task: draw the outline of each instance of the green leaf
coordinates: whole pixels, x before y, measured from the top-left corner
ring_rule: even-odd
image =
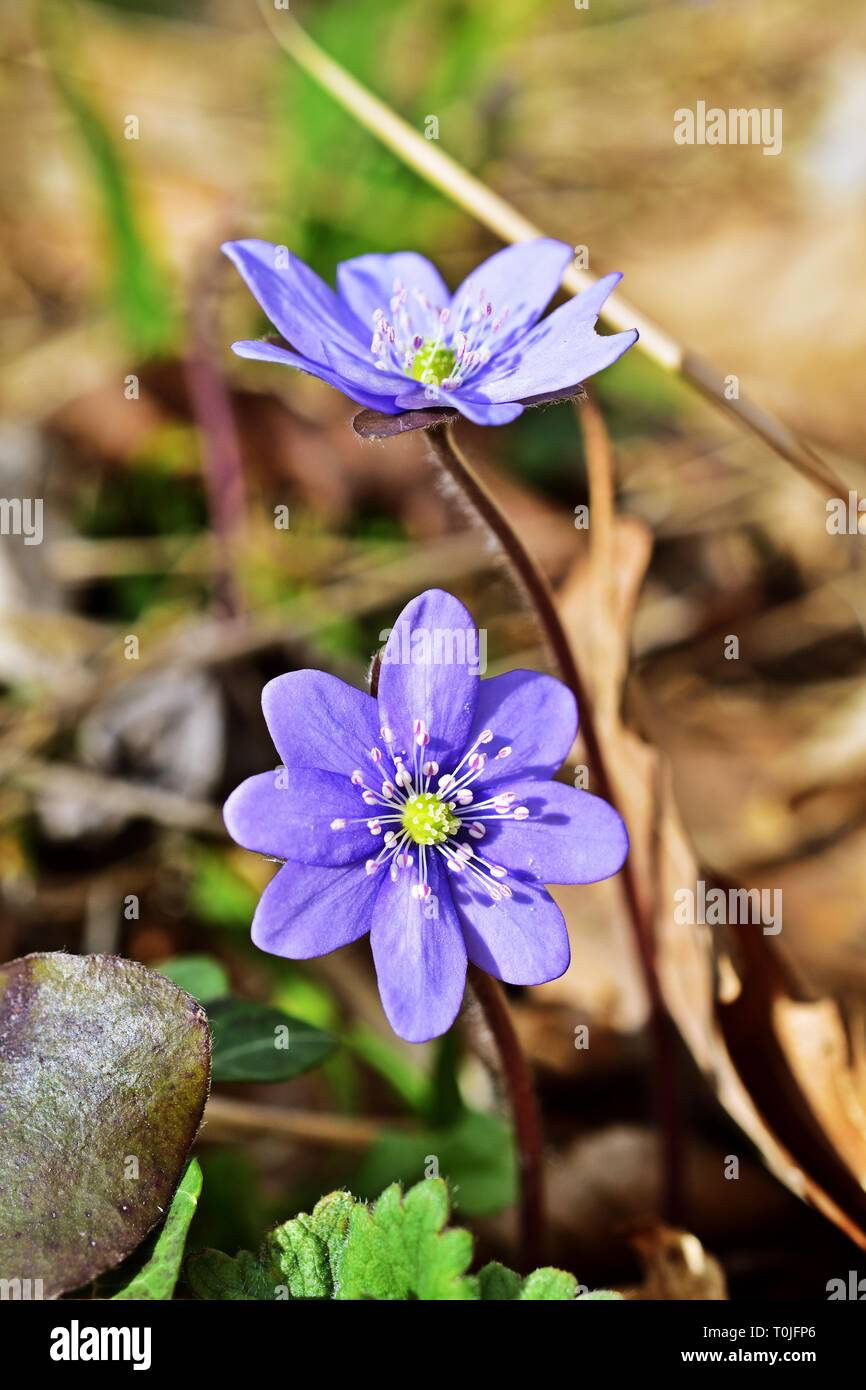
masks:
[[[495,1214],[514,1204],[517,1194],[517,1180],[513,1141],[510,1126],[498,1115],[468,1111],[447,1129],[430,1129],[412,1133],[385,1131],[366,1153],[353,1185],[363,1194],[372,1196],[394,1181],[409,1185],[426,1176],[434,1159],[437,1165],[436,1175],[447,1179],[455,1207],[464,1215],[481,1217]]]
[[[198,917],[219,927],[241,929],[247,934],[258,899],[255,889],[236,872],[225,855],[212,851],[202,850],[194,858],[194,877],[190,893],[190,907]]]
[[[200,1002],[206,1004],[229,994],[230,986],[228,975],[222,964],[213,957],[202,954],[191,954],[167,959],[152,967],[159,973],[165,976]]]
[[[0,1152],[0,1278],[41,1278],[48,1299],[81,1287],[125,1258],[163,1216],[202,1116],[209,1083],[210,1041],[204,1010],[170,981],[134,962],[110,956],[74,956],[62,952],[30,955],[0,967],[0,1111],[4,1121]]]
[[[278,1268],[291,1298],[333,1298],[335,1294],[350,1220],[356,1203],[349,1193],[337,1191],[321,1199],[310,1215],[302,1214],[272,1231],[265,1244],[264,1257]]]
[[[192,1159],[175,1193],[164,1225],[157,1238],[153,1254],[145,1265],[123,1290],[113,1296],[115,1300],[171,1300],[181,1267],[188,1229],[196,1208],[202,1185],[202,1175],[198,1160]]]
[[[601,1293],[578,1295],[578,1283],[572,1274],[553,1267],[545,1267],[536,1270],[524,1279],[508,1268],[497,1262],[492,1262],[480,1270],[478,1277],[481,1300],[554,1301],[575,1301],[579,1299],[620,1298],[619,1294]]]
[[[209,1006],[208,1014],[213,1038],[213,1077],[215,1081],[236,1082],[274,1082],[290,1079],[318,1065],[333,1053],[338,1043],[332,1036],[286,1014],[278,1009],[242,1000],[219,1000]]]
[[[168,349],[177,335],[177,317],[166,278],[150,251],[147,238],[141,227],[138,212],[119,144],[112,138],[104,118],[87,93],[87,78],[79,73],[74,79],[70,71],[75,34],[70,18],[61,7],[42,5],[38,14],[46,30],[42,51],[89,157],[101,203],[112,270],[112,300],[132,346],[145,353],[159,353]]]
[[[276,1295],[293,1299],[330,1299],[334,1297],[351,1214],[356,1202],[348,1192],[336,1191],[322,1198],[311,1214],[302,1214],[282,1224],[268,1234],[258,1256],[242,1251],[234,1260],[218,1251],[209,1250],[192,1255],[187,1262],[186,1276],[192,1290],[199,1299],[273,1299]]]
[[[551,1267],[536,1269],[524,1279],[517,1297],[520,1301],[576,1301],[578,1285],[574,1276],[564,1271]]]
[[[520,1275],[498,1262],[491,1262],[482,1268],[478,1275],[480,1299],[485,1300],[515,1300],[518,1296],[522,1281]]]
[[[187,1259],[186,1276],[194,1295],[201,1299],[274,1299],[426,1301],[576,1301],[578,1285],[573,1275],[554,1268],[537,1269],[525,1279],[496,1261],[485,1266],[476,1277],[466,1273],[472,1257],[472,1237],[466,1229],[445,1229],[448,1217],[448,1190],[442,1179],[428,1179],[417,1184],[403,1196],[398,1185],[389,1186],[372,1208],[343,1191],[332,1192],[317,1204],[311,1215],[301,1214],[269,1233],[257,1257],[243,1251],[233,1259],[216,1250],[198,1252]],[[601,1293],[582,1297],[619,1298],[615,1294]]]
[[[247,1251],[241,1251],[233,1258],[217,1250],[206,1249],[191,1254],[186,1261],[185,1270],[186,1280],[195,1297],[201,1300],[273,1300],[275,1293],[276,1276],[261,1261],[258,1257]]]
[[[419,1113],[426,1113],[431,1103],[431,1085],[426,1073],[415,1063],[407,1058],[389,1037],[374,1032],[368,1025],[358,1023],[342,1036],[344,1044],[387,1083],[408,1108]],[[387,1184],[387,1180],[370,1189],[378,1191]]]
[[[476,1281],[463,1277],[472,1259],[472,1237],[462,1229],[444,1230],[448,1215],[448,1190],[441,1178],[421,1181],[403,1196],[397,1184],[387,1189],[371,1209],[359,1204],[353,1209],[339,1275],[337,1299],[405,1300],[411,1298],[426,1300],[465,1300],[477,1297]]]

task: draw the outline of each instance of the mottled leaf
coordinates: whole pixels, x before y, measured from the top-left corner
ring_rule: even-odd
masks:
[[[336,1049],[336,1041],[331,1035],[287,1015],[281,1010],[247,1001],[225,999],[211,1004],[208,1013],[213,1039],[213,1080],[228,1082],[263,1082],[287,1080],[320,1064]]]
[[[41,1278],[45,1298],[81,1287],[133,1251],[166,1210],[200,1121],[209,1085],[210,1040],[205,1016],[199,1005],[171,982],[133,962],[109,956],[71,956],[61,952],[31,955],[0,967],[0,1278]]]
[[[125,1288],[113,1296],[115,1300],[171,1300],[180,1271],[189,1225],[195,1213],[202,1185],[202,1173],[197,1159],[192,1159],[175,1193],[165,1222],[157,1238],[151,1257]]]

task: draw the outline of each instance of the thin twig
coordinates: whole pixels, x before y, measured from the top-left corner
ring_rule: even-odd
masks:
[[[592,706],[570,642],[559,617],[553,592],[548,580],[499,505],[458,448],[450,426],[429,430],[427,436],[434,456],[467,497],[482,520],[497,539],[524,588],[537,615],[564,682],[572,689],[578,704],[582,735],[600,796],[615,806],[617,800],[593,718]],[[674,1064],[673,1036],[655,964],[651,918],[642,901],[632,863],[627,859],[620,873],[650,1008],[650,1025],[662,1136],[664,1145],[662,1209],[668,1220],[674,1220],[681,1201],[681,1168],[676,1105],[671,1088]]]
[[[544,1263],[545,1237],[543,1171],[543,1153],[539,1115],[531,1070],[516,1033],[504,992],[498,981],[470,963],[468,977],[470,987],[478,1001],[497,1048],[512,1112],[520,1172],[520,1263],[526,1274]]]
[[[212,322],[212,272],[210,266],[194,289],[191,317],[191,347],[186,366],[190,403],[201,437],[203,471],[206,497],[219,556],[216,590],[219,606],[226,617],[238,617],[243,610],[243,601],[235,561],[246,516],[245,492],[240,443],[229,393],[211,346],[216,337]]]
[[[380,1138],[387,1128],[400,1128],[393,1122],[310,1111],[282,1109],[254,1102],[243,1101],[220,1095],[212,1095],[208,1100],[205,1112],[205,1123],[200,1139],[219,1142],[226,1133],[232,1137],[265,1136],[304,1141],[344,1149],[365,1148]]]

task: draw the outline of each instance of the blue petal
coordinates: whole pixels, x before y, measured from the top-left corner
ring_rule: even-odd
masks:
[[[252,941],[262,950],[281,957],[298,960],[321,956],[359,939],[370,929],[373,906],[379,885],[374,876],[368,876],[362,866],[326,867],[287,862],[265,888],[256,910],[252,926]]]
[[[466,947],[440,857],[428,852],[428,880],[432,893],[426,903],[412,895],[412,888],[417,882],[417,847],[414,847],[416,862],[409,868],[398,870],[395,880],[386,872],[373,908],[371,943],[381,999],[390,1024],[399,1036],[412,1043],[425,1042],[448,1031],[459,1010],[465,989]]]
[[[369,784],[374,780],[370,752],[380,739],[377,703],[371,696],[348,685],[332,675],[315,670],[292,671],[269,681],[262,692],[262,707],[270,734],[284,764],[288,767],[312,767],[349,777],[357,767],[363,771]]]
[[[528,874],[544,884],[585,884],[603,880],[619,871],[628,853],[628,836],[621,818],[612,806],[601,798],[584,791],[555,782],[524,781],[505,784],[501,789],[515,794],[514,806],[528,807],[530,818],[523,820],[497,818],[486,821],[487,834],[481,841],[473,842],[473,847],[489,861],[519,873]]]
[[[509,878],[508,883],[514,896],[495,901],[464,871],[451,877],[451,892],[460,918],[469,959],[480,968],[499,979],[515,985],[539,985],[560,977],[567,970],[570,960],[570,945],[567,929],[561,912],[542,886],[534,881]]]
[[[502,426],[510,423],[523,413],[524,405],[517,403],[492,403],[482,397],[468,396],[459,391],[445,391],[432,386],[425,388],[400,392],[395,398],[395,403],[399,410],[421,410],[439,407],[455,409],[473,423],[484,426]]]
[[[453,595],[441,590],[429,590],[411,601],[401,612],[394,625],[383,653],[379,681],[378,700],[381,723],[393,733],[392,751],[406,757],[411,767],[416,750],[420,760],[437,760],[443,773],[450,770],[446,765],[462,756],[473,721],[478,694],[481,651],[477,631],[470,613]],[[429,744],[417,750],[414,740],[414,721],[423,720],[429,735]]]
[[[260,305],[282,335],[304,357],[320,364],[325,364],[324,342],[339,341],[345,346],[362,347],[366,331],[332,289],[298,258],[279,246],[257,239],[223,243],[222,250],[235,266]],[[287,265],[281,262],[288,256]]]
[[[292,367],[322,380],[359,404],[385,414],[400,413],[395,404],[393,389],[382,396],[366,392],[353,382],[347,380],[331,368],[309,360],[275,344],[253,340],[242,340],[232,344],[232,349],[238,356],[254,360],[271,362]]]
[[[600,307],[621,277],[610,274],[586,292],[572,299],[539,324],[512,350],[494,357],[473,381],[479,393],[493,401],[526,401],[535,396],[558,390],[566,390],[613,363],[638,339],[636,329],[604,337],[595,333],[594,326]]]
[[[382,838],[374,836],[365,821],[373,817],[377,808],[365,805],[360,789],[351,784],[350,775],[341,776],[313,769],[281,768],[251,777],[233,791],[224,806],[224,820],[230,836],[245,849],[281,859],[316,865],[343,865],[364,860],[382,847]],[[331,828],[335,819],[347,822],[342,828]]]
[[[399,279],[406,288],[420,290],[434,306],[447,307],[451,298],[450,293],[436,268],[425,257],[413,252],[402,252],[389,255],[377,254],[366,254],[341,263],[337,269],[337,288],[340,295],[368,331],[372,334],[372,321],[374,310],[381,309],[390,317],[389,302],[394,292],[394,282]]]
[[[492,321],[507,308],[508,316],[498,334],[485,336],[485,344],[496,355],[526,333],[538,320],[559,287],[564,273],[574,257],[573,248],[555,239],[538,238],[505,247],[474,269],[453,296],[450,328],[453,332],[463,319],[477,309],[482,299],[493,306]]]
[[[549,675],[523,670],[515,670],[481,681],[475,719],[469,741],[473,742],[483,730],[490,729],[494,738],[483,747],[488,759],[486,771],[473,785],[477,801],[482,800],[481,789],[509,780],[534,778],[549,781],[560,768],[571,749],[577,732],[577,709],[573,694],[563,683]],[[512,752],[504,759],[494,756],[507,746]]]

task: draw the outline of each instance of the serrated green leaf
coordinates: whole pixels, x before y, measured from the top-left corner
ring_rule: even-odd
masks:
[[[113,1296],[115,1300],[171,1300],[179,1274],[189,1226],[196,1209],[202,1186],[202,1173],[197,1159],[192,1159],[173,1197],[166,1220],[159,1234],[151,1257],[125,1288]]]
[[[425,1300],[463,1300],[477,1298],[477,1281],[463,1277],[472,1259],[472,1237],[462,1229],[444,1230],[449,1211],[447,1186],[440,1178],[422,1181],[403,1195],[396,1184],[386,1190],[371,1209],[358,1204],[352,1211],[336,1296],[341,1299],[403,1300],[413,1298]]]
[[[188,1256],[185,1267],[186,1280],[194,1296],[201,1300],[233,1301],[273,1300],[278,1281],[275,1275],[258,1257],[247,1251],[240,1251],[234,1258],[218,1250],[206,1249]]]
[[[274,1082],[290,1079],[318,1065],[333,1053],[338,1043],[331,1035],[287,1015],[278,1009],[246,1001],[220,999],[208,1007],[213,1043],[213,1080],[229,1082]]]
[[[202,954],[192,954],[168,958],[152,968],[165,976],[201,1003],[207,1004],[228,994],[230,989],[230,982],[226,971],[221,962],[213,957]]]
[[[386,1189],[372,1208],[341,1190],[322,1198],[310,1215],[301,1214],[269,1233],[258,1257],[242,1251],[234,1260],[216,1251],[199,1252],[187,1260],[187,1279],[194,1294],[201,1299],[259,1299],[279,1297],[322,1300],[435,1301],[576,1301],[578,1285],[573,1275],[553,1267],[536,1270],[525,1279],[496,1261],[485,1266],[477,1276],[466,1275],[472,1256],[472,1236],[461,1228],[445,1229],[449,1212],[448,1188],[442,1179],[427,1179],[403,1194],[397,1183]],[[615,1298],[620,1296],[604,1292],[583,1297]]]
[[[522,1280],[517,1273],[497,1262],[491,1262],[482,1269],[478,1276],[481,1300],[538,1301],[576,1301],[578,1285],[573,1275],[552,1267],[539,1268]]]
[[[355,1202],[349,1193],[337,1191],[321,1199],[310,1215],[302,1214],[278,1227],[270,1233],[266,1241],[265,1254],[278,1270],[292,1298],[333,1298],[335,1294],[349,1225]]]
[[[551,1267],[546,1267],[535,1270],[524,1279],[517,1297],[521,1301],[575,1301],[578,1289],[577,1281],[574,1276],[564,1271]]]

